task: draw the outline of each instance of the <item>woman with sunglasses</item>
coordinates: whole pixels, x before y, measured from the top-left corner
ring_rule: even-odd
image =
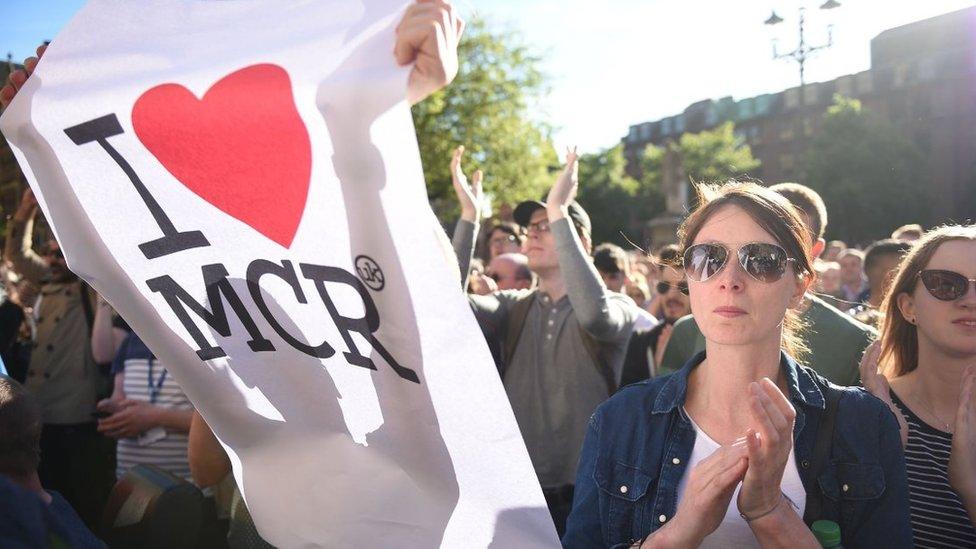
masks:
[[[976,360],[976,225],[944,227],[927,233],[904,258],[881,308],[885,314],[879,343],[869,348],[862,363],[862,381],[867,388],[892,405],[903,427],[915,547],[976,547]],[[879,357],[884,377],[878,374]]]
[[[820,518],[838,523],[844,547],[911,547],[905,468],[897,421],[886,405],[862,389],[833,386],[783,351],[799,348],[789,325],[814,274],[808,259],[810,238],[795,209],[781,196],[752,183],[730,183],[721,187],[699,187],[700,205],[685,221],[680,234],[692,311],[706,339],[706,348],[676,373],[626,387],[598,408],[590,421],[578,468],[574,505],[563,541],[565,547],[820,547],[809,525]]]

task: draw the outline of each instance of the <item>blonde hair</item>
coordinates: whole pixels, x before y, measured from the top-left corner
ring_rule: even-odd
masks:
[[[879,361],[882,373],[889,378],[902,376],[916,369],[918,364],[918,338],[917,327],[905,319],[898,305],[898,297],[902,294],[911,295],[917,286],[919,273],[926,267],[938,249],[943,243],[951,241],[976,241],[976,225],[947,225],[932,230],[924,234],[905,255],[901,262],[891,285],[881,304],[880,310],[883,314],[879,329],[882,348]]]

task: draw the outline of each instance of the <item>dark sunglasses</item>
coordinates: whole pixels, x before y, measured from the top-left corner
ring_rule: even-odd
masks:
[[[656,287],[657,293],[663,295],[669,292],[672,287],[676,287],[682,294],[688,295],[688,283],[684,281],[672,284],[667,282],[662,281],[657,283]]]
[[[748,243],[740,247],[736,252],[739,264],[752,278],[765,283],[772,283],[781,279],[785,273],[787,263],[797,259],[789,257],[785,249],[775,244],[763,243]],[[720,272],[726,265],[731,252],[725,245],[717,243],[705,243],[689,247],[685,252],[683,258],[684,269],[689,279],[698,282],[704,282]]]
[[[962,297],[966,294],[970,283],[976,285],[976,279],[968,279],[963,275],[954,271],[940,270],[922,270],[917,275],[922,281],[923,284],[930,294],[938,300],[947,301],[953,301]]]

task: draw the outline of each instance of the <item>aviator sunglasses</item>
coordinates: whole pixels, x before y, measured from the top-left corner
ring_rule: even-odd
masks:
[[[935,298],[942,301],[953,301],[963,297],[966,293],[970,283],[976,285],[976,279],[968,279],[962,274],[953,271],[941,270],[922,270],[917,275],[922,281],[923,284],[930,294]]]
[[[739,264],[752,278],[765,283],[772,283],[781,279],[785,272],[787,263],[797,259],[789,257],[785,249],[775,244],[755,242],[742,245],[736,252]],[[698,282],[704,282],[720,272],[727,264],[731,251],[727,246],[717,243],[704,243],[691,246],[685,251],[683,258],[684,269],[689,279]]]

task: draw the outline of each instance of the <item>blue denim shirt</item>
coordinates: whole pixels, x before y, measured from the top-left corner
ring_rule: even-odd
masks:
[[[677,490],[695,444],[695,429],[683,411],[689,373],[706,358],[702,351],[673,374],[628,386],[597,408],[589,422],[577,473],[573,507],[562,544],[568,548],[626,547],[654,532],[673,518],[677,508]],[[800,366],[784,353],[780,361],[789,387],[789,397],[797,413],[794,428],[794,454],[805,491],[820,490],[823,495],[821,518],[839,523],[845,548],[884,546],[888,549],[912,546],[906,471],[897,420],[885,404],[862,389],[834,386],[807,367]],[[824,393],[828,391],[841,391],[828,463],[816,478],[810,469],[818,424],[825,410]]]

